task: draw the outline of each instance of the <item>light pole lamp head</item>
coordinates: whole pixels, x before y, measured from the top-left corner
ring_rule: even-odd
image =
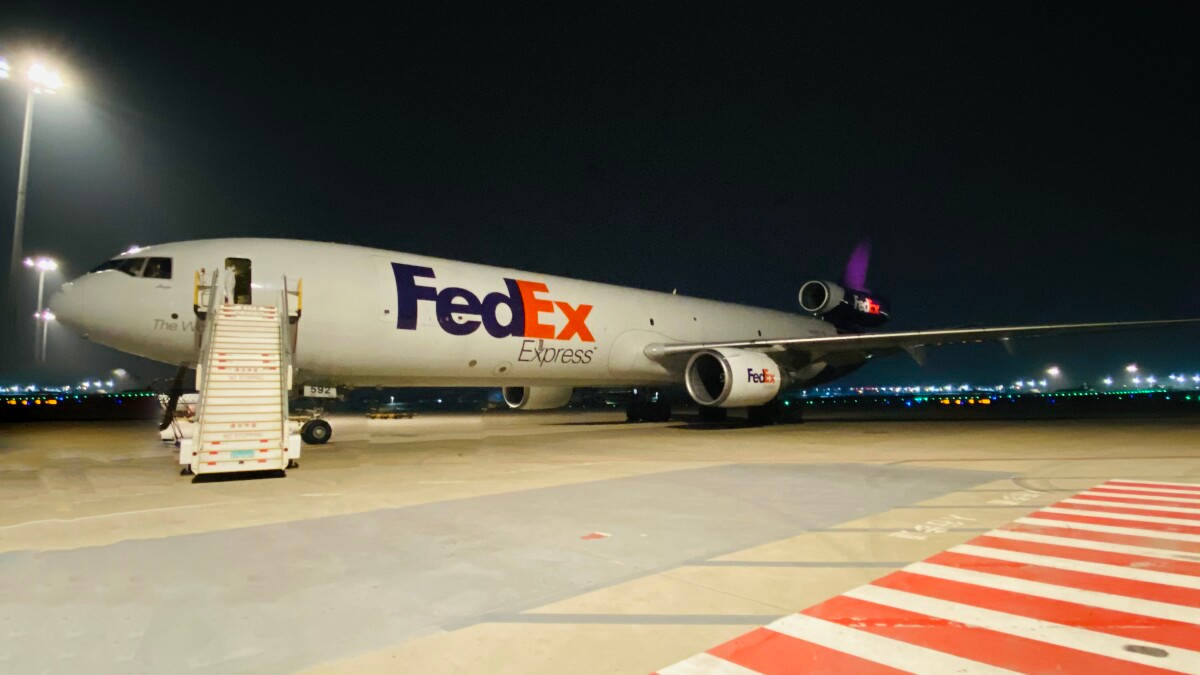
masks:
[[[59,69],[55,68],[40,60],[34,60],[30,65],[26,73],[27,78],[35,93],[54,93],[65,86],[63,78]]]
[[[28,257],[23,260],[23,264],[27,267],[32,268],[36,268],[43,271],[52,271],[58,269],[58,263],[54,259],[46,257],[30,258]]]

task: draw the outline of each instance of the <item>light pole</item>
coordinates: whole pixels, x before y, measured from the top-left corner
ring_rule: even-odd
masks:
[[[25,72],[25,82],[27,90],[18,179],[17,194],[10,265],[10,282],[15,289],[18,279],[18,264],[21,260],[30,146],[35,94],[52,94],[63,86],[63,78],[57,70],[40,61],[34,60]],[[10,63],[0,56],[0,79],[13,79]]]
[[[36,359],[41,354],[41,361],[45,361],[45,342],[47,315],[53,320],[53,315],[48,311],[43,311],[44,289],[44,281],[46,272],[56,270],[58,265],[55,260],[45,257],[40,257],[36,259],[26,257],[23,262],[26,267],[38,269],[37,312],[34,317],[42,323],[41,337],[42,343],[39,351],[38,335],[39,331],[35,330],[34,354]]]
[[[41,331],[41,341],[40,362],[46,363],[47,339],[48,324],[56,319],[55,315],[48,309],[40,311]]]

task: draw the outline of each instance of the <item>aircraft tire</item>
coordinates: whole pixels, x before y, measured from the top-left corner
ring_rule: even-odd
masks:
[[[758,406],[752,406],[747,409],[747,418],[749,423],[754,426],[765,426],[775,424],[780,420],[781,414],[780,405],[778,401],[772,401],[766,404]]]
[[[304,442],[311,445],[318,445],[325,444],[332,437],[332,429],[328,422],[322,419],[313,419],[306,423],[301,430],[301,437]]]
[[[713,406],[701,406],[699,409],[699,415],[701,422],[710,423],[715,423],[727,421],[728,413],[727,409]]]
[[[642,421],[643,417],[642,403],[635,401],[629,403],[626,409],[626,414],[627,422],[635,423]]]
[[[669,403],[665,401],[660,400],[653,403],[648,404],[648,410],[645,419],[653,422],[662,422],[669,421],[671,414],[671,407]]]

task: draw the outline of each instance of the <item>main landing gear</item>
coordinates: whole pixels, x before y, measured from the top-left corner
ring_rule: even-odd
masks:
[[[627,416],[627,421],[632,422],[644,421],[649,422],[664,422],[669,420],[671,415],[671,404],[657,392],[640,392],[635,389],[633,397],[628,403],[626,412]]]
[[[781,421],[783,414],[782,403],[777,399],[768,403],[758,406],[747,407],[747,421],[752,426],[766,426],[775,424]]]

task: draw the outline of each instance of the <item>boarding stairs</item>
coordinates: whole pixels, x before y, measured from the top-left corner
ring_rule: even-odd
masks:
[[[203,326],[197,363],[197,387],[200,393],[195,435],[180,444],[180,464],[186,465],[185,473],[203,474],[287,469],[299,458],[301,441],[289,422],[288,397],[292,380],[291,341],[286,280],[277,305],[232,304],[221,290],[221,272],[216,272],[211,285],[200,286],[210,297],[202,314]]]

